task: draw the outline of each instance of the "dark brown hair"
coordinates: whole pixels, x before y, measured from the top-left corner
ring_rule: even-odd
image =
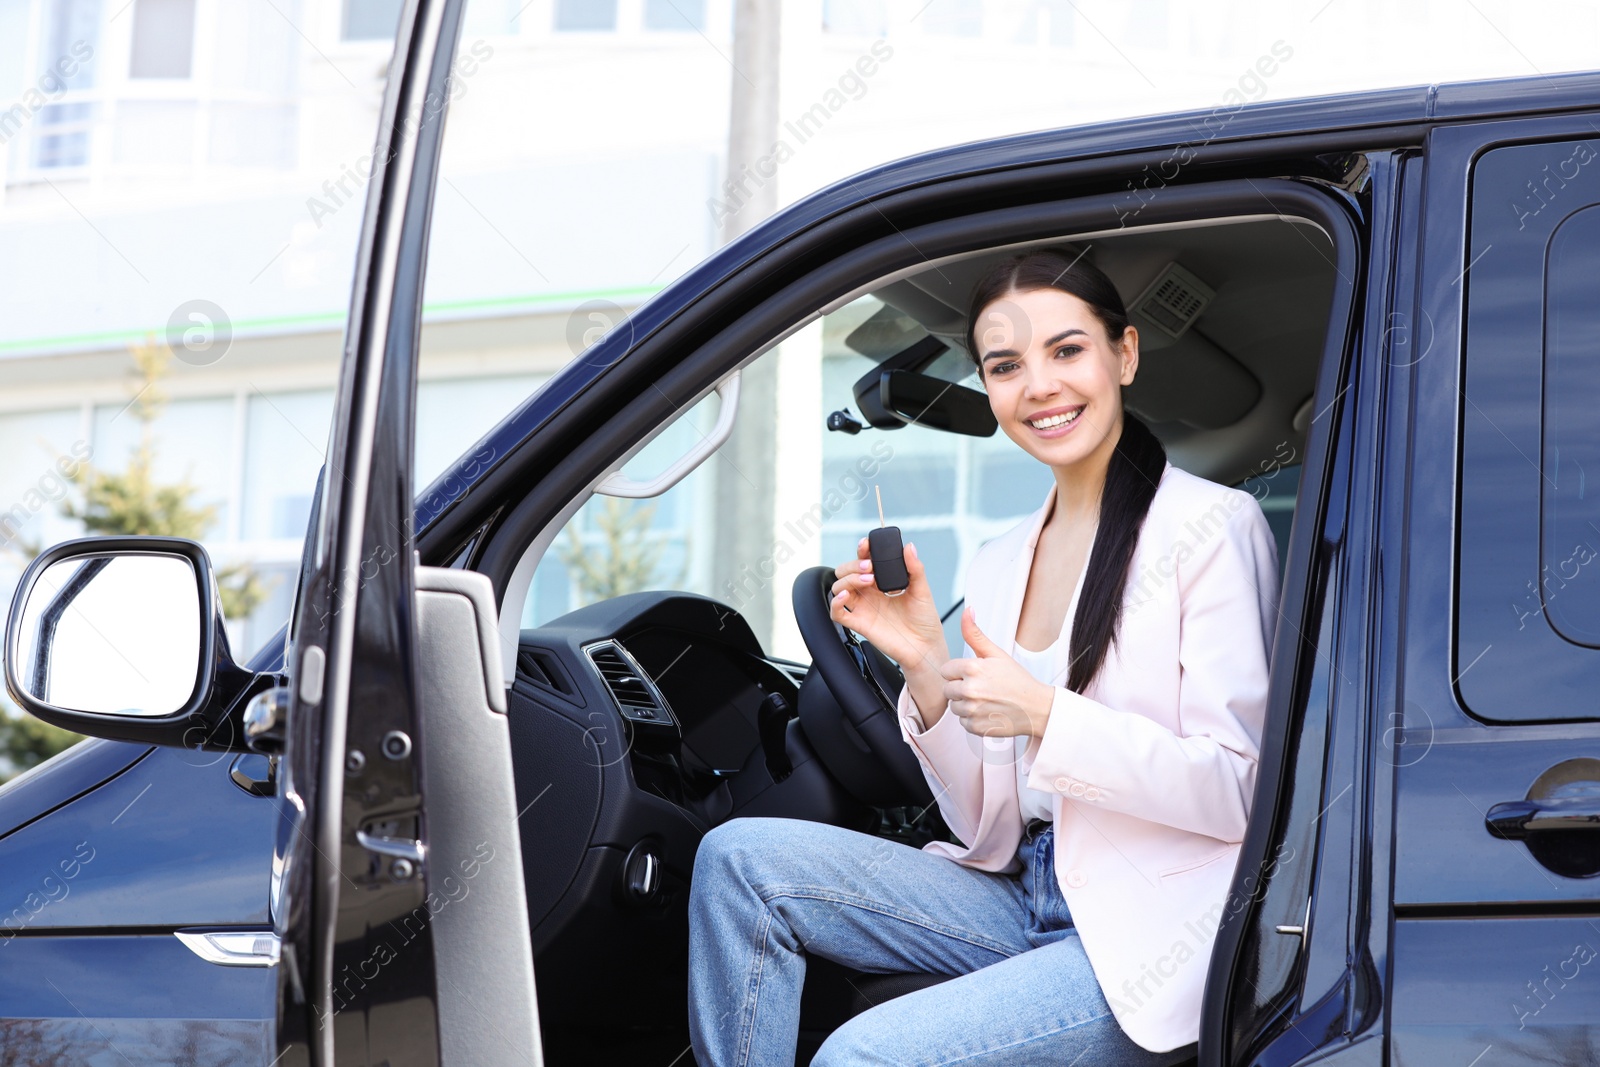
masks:
[[[1167,462],[1165,449],[1146,424],[1123,407],[1121,431],[1107,469],[1101,496],[1099,525],[1072,626],[1071,659],[1066,687],[1081,694],[1099,671],[1118,632],[1125,588],[1137,539]],[[982,310],[1007,293],[1055,289],[1085,301],[1116,345],[1130,323],[1123,300],[1110,279],[1081,255],[1057,249],[1042,249],[1013,256],[995,265],[976,286],[968,311],[966,337],[969,355],[983,372],[975,336]]]

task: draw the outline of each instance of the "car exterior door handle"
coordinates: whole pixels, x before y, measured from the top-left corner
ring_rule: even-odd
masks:
[[[1524,840],[1533,834],[1579,830],[1600,831],[1600,789],[1593,795],[1570,796],[1538,800],[1523,800],[1498,803],[1489,809],[1485,821],[1490,834],[1509,840]]]

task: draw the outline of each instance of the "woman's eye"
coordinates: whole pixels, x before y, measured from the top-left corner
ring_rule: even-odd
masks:
[[[1075,345],[1066,345],[1057,350],[1057,356],[1069,355],[1075,355],[1082,351],[1082,347]]]
[[[1018,365],[1013,362],[1003,362],[1001,363],[992,365],[989,369],[990,376],[1005,374]]]

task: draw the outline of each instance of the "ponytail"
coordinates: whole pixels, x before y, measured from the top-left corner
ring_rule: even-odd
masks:
[[[1124,409],[1123,427],[1107,469],[1101,494],[1099,523],[1071,631],[1072,659],[1065,687],[1081,694],[1102,666],[1111,645],[1116,641],[1131,563],[1145,517],[1166,466],[1166,450],[1144,422]]]

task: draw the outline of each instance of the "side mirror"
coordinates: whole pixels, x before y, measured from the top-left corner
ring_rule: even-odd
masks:
[[[22,576],[12,602],[5,634],[5,682],[12,699],[27,712],[60,727],[93,736],[178,746],[231,749],[244,747],[242,735],[228,716],[257,676],[233,664],[221,624],[214,574],[205,548],[191,540],[161,537],[91,537],[57,544],[37,557]]]

